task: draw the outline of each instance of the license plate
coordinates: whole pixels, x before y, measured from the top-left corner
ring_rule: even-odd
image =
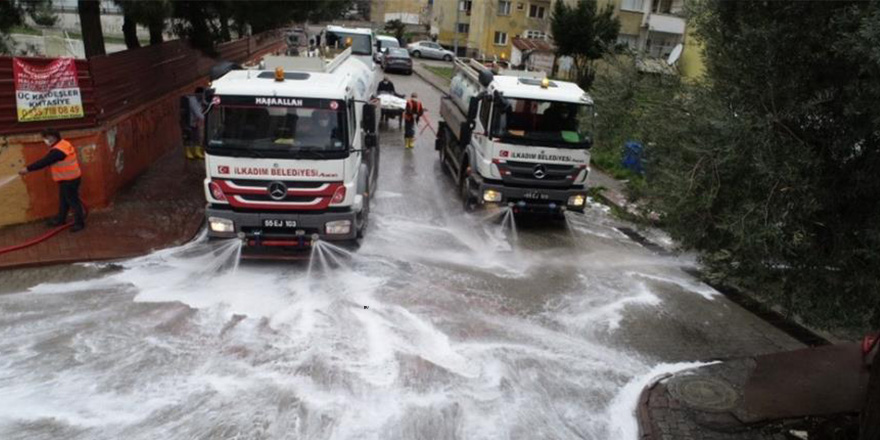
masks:
[[[268,228],[295,228],[297,224],[294,220],[269,219],[268,219],[263,219],[263,227]]]
[[[523,197],[527,199],[542,200],[547,200],[549,199],[549,195],[547,194],[535,192],[524,193]]]

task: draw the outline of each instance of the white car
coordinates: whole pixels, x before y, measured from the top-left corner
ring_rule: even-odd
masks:
[[[407,49],[412,57],[419,58],[429,58],[438,59],[446,61],[451,61],[455,58],[455,54],[451,51],[445,49],[437,43],[430,41],[419,41],[408,45]]]
[[[381,64],[385,54],[389,49],[398,48],[400,47],[398,40],[394,37],[382,35],[378,35],[376,38],[376,50],[374,58],[376,62]]]

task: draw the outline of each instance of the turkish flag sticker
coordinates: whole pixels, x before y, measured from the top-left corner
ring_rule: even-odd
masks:
[[[230,172],[230,170],[228,166],[218,166],[218,173],[221,174],[229,174]]]
[[[501,150],[500,153],[500,157],[509,157],[509,152],[506,150]]]

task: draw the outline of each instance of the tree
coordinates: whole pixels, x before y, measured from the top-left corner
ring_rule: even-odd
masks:
[[[12,54],[13,49],[13,45],[8,36],[9,31],[15,26],[21,25],[22,21],[22,11],[20,7],[16,2],[10,1],[0,1],[0,54]]]
[[[163,42],[163,35],[165,28],[165,22],[171,15],[172,10],[170,0],[117,0],[116,4],[122,9],[124,18],[123,31],[127,47],[132,48],[139,47],[140,43],[137,37],[137,25],[145,26],[149,30],[150,38],[150,45],[155,45]]]
[[[609,3],[599,12],[596,0],[581,0],[574,6],[569,6],[563,1],[556,1],[551,18],[551,30],[557,49],[557,56],[567,56],[573,58],[573,65],[577,83],[586,89],[590,88],[595,78],[595,63],[605,55],[611,52],[614,48],[620,28],[620,24],[614,13],[614,6]]]
[[[318,0],[306,2],[283,2],[263,0],[247,1],[217,0],[195,1],[184,1],[180,0],[171,2],[172,16],[177,19],[173,27],[174,32],[178,35],[187,38],[196,48],[213,55],[216,43],[228,41],[232,38],[232,30],[235,30],[239,37],[249,33],[259,33],[288,26],[295,22],[331,20],[338,17],[351,6],[353,0]]]
[[[405,34],[406,26],[400,19],[394,19],[385,23],[384,30],[389,33],[393,35],[398,41],[398,42],[403,43],[403,39]]]
[[[123,18],[123,24],[122,28],[125,42],[127,49],[140,48],[140,42],[137,35],[137,23],[134,17],[131,13],[124,13]]]
[[[103,32],[101,23],[100,2],[97,0],[78,0],[78,11],[80,19],[83,42],[86,59],[95,56],[106,54],[104,43]]]
[[[644,139],[654,144],[648,176],[650,194],[670,231],[684,246],[700,250],[707,267],[714,275],[740,283],[816,326],[848,327],[857,333],[880,326],[880,236],[880,129],[880,5],[874,2],[732,2],[709,0],[698,3],[692,13],[698,37],[705,45],[707,80],[643,118],[652,122],[643,128]]]
[[[52,9],[52,0],[32,0],[26,2],[24,5],[28,14],[34,21],[37,25],[49,27],[53,26],[58,22],[58,17]]]

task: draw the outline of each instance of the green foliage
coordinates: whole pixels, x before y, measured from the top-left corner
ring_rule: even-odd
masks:
[[[394,19],[386,22],[384,26],[384,30],[390,34],[395,38],[401,43],[404,41],[405,32],[406,28],[405,24],[399,19]]]
[[[595,68],[596,61],[614,50],[620,27],[619,19],[614,15],[614,7],[610,2],[599,12],[596,0],[579,0],[575,6],[569,6],[563,1],[557,1],[554,6],[551,21],[551,29],[557,49],[557,55],[571,57],[574,62],[574,69],[577,83],[586,89],[590,89],[596,74]]]
[[[424,65],[424,68],[429,71],[449,82],[451,81],[453,74],[453,68],[449,67],[442,66],[438,66]]]
[[[11,54],[13,46],[9,40],[8,35],[13,28],[22,24],[22,11],[20,6],[17,2],[9,1],[0,1],[0,54]]]
[[[655,124],[659,122],[653,114],[662,113],[667,104],[682,92],[683,86],[678,77],[669,75],[643,74],[637,71],[634,57],[625,55],[606,56],[598,71],[591,93],[597,108],[596,131],[591,157],[591,162],[617,179],[629,180],[631,189],[642,185],[643,178],[622,166],[624,142],[637,141],[645,143],[645,126]],[[650,146],[645,149],[646,160],[650,161],[651,150]],[[642,195],[644,191],[633,191],[632,195]]]
[[[699,3],[692,13],[705,49],[708,82],[690,88],[663,107],[647,111],[640,135],[652,143],[648,193],[673,234],[685,245],[702,251],[708,267],[721,277],[735,279],[763,293],[792,312],[818,325],[842,325],[863,329],[880,324],[880,106],[880,12],[876,3],[812,2],[730,2],[711,0]]]
[[[49,27],[53,26],[58,22],[58,17],[52,9],[52,0],[32,0],[25,3],[25,7],[29,16],[32,18],[37,25]]]
[[[314,22],[330,20],[338,17],[352,6],[353,0],[318,0],[306,2],[287,2],[264,0],[241,1],[227,0],[209,0],[203,1],[181,0],[171,0],[169,14],[177,19],[172,27],[175,34],[189,39],[194,46],[208,53],[213,53],[216,44],[246,35],[248,31],[253,34],[280,28],[299,22],[310,21]],[[149,0],[140,0],[138,2],[149,2]]]

